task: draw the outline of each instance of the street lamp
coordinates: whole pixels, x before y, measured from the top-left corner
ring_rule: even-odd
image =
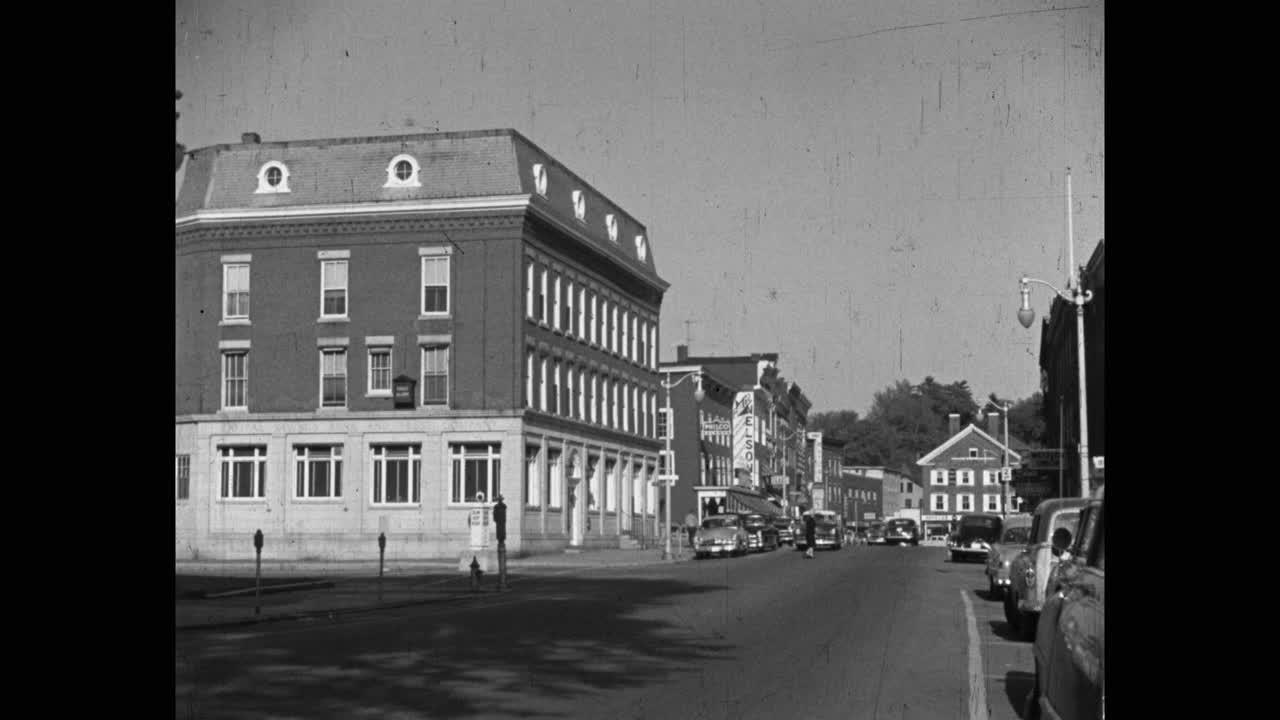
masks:
[[[1010,405],[1006,400],[1003,405],[997,405],[993,400],[987,400],[986,405],[998,408],[1002,411],[1004,428],[1004,437],[1002,455],[1001,482],[1002,491],[1001,496],[1001,511],[1002,517],[1007,516],[1008,493],[1007,495],[1009,465],[1008,458],[1008,445],[1009,441],[1008,430],[1008,413]]]
[[[699,370],[686,373],[673,382],[671,378],[671,372],[667,372],[667,380],[659,382],[666,391],[665,408],[667,426],[665,436],[665,446],[667,459],[670,464],[668,477],[661,479],[665,490],[665,541],[663,555],[663,560],[669,560],[671,556],[671,485],[678,480],[678,476],[674,471],[674,456],[671,446],[673,423],[671,404],[671,391],[689,377],[694,377],[696,385],[694,397],[696,403],[700,405],[705,398],[705,392],[702,387],[702,372]]]
[[[1079,398],[1079,419],[1080,429],[1078,446],[1079,456],[1079,468],[1082,497],[1089,497],[1089,471],[1084,323],[1084,305],[1092,300],[1093,293],[1089,290],[1082,290],[1080,268],[1075,266],[1072,236],[1071,187],[1070,168],[1067,168],[1068,237],[1067,242],[1071,275],[1067,280],[1067,292],[1061,291],[1048,282],[1024,276],[1020,280],[1021,306],[1017,313],[1018,320],[1026,329],[1030,327],[1036,315],[1029,302],[1030,283],[1042,284],[1054,291],[1056,295],[1074,304],[1076,308],[1077,361]]]

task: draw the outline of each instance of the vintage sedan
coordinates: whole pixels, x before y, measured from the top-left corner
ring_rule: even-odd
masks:
[[[784,516],[777,516],[773,519],[773,523],[778,533],[778,540],[780,544],[795,545],[795,534],[794,521]]]
[[[990,548],[1000,537],[1003,520],[999,514],[991,513],[965,513],[960,518],[957,530],[948,540],[948,550],[951,561],[956,562],[967,560],[976,560],[986,562]]]
[[[867,545],[885,544],[885,531],[883,522],[871,522],[866,531],[866,541]]]
[[[893,518],[886,521],[884,528],[884,539],[886,543],[891,545],[908,544],[918,547],[920,540],[920,530],[915,520],[908,518]]]
[[[1076,540],[1071,547],[1072,557],[1059,563],[1058,584],[1045,601],[1039,620],[1033,650],[1035,670],[1035,681],[1022,717],[1036,720],[1045,717],[1067,720],[1097,720],[1105,717],[1105,596],[1104,509],[1100,503],[1085,508],[1082,513]]]
[[[1087,498],[1056,498],[1043,501],[1035,509],[1027,543],[1019,554],[1012,561],[1009,569],[1010,583],[1005,592],[1003,602],[1005,618],[1015,635],[1024,640],[1033,640],[1036,630],[1036,623],[1047,593],[1047,582],[1052,569],[1058,562],[1061,555],[1070,545],[1078,524],[1081,509],[1092,502]]]
[[[759,552],[776,550],[780,546],[778,530],[774,525],[772,517],[759,513],[740,513],[742,520],[743,528],[747,531],[748,550]]]
[[[1027,542],[1032,518],[1029,514],[1006,516],[1003,521],[1003,528],[997,542],[991,545],[988,555],[986,572],[989,582],[989,597],[996,599],[1001,598],[1005,589],[1009,584],[1009,569],[1013,560],[1023,549]]]
[[[748,546],[748,535],[743,525],[742,517],[737,514],[713,515],[704,519],[694,536],[695,557],[700,559],[715,555],[736,556],[746,554]]]
[[[838,550],[843,547],[845,532],[843,520],[840,515],[832,511],[822,510],[812,510],[805,513],[805,517],[811,515],[815,518],[815,550],[824,548]],[[807,542],[802,525],[794,545],[799,549],[807,549]]]

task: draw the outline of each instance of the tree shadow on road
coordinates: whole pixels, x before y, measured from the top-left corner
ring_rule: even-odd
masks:
[[[252,631],[213,633],[178,643],[175,668],[175,717],[307,717],[362,718],[500,716],[529,718],[564,717],[567,702],[579,717],[597,716],[590,706],[612,691],[658,684],[669,675],[697,670],[700,664],[726,657],[733,649],[714,628],[694,628],[665,605],[679,603],[681,596],[725,591],[722,586],[664,579],[596,578],[586,590],[581,584],[489,595],[464,605],[422,607],[398,612],[399,619],[361,617],[314,621],[314,628],[292,624]]]
[[[1025,702],[1034,685],[1035,678],[1033,673],[1018,671],[1011,671],[1006,674],[1006,678],[1004,683],[1006,694],[1011,706],[1018,714],[1019,719],[1025,717]]]

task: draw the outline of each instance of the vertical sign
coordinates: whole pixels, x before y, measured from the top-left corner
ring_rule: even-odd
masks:
[[[756,433],[755,398],[754,391],[738,392],[734,403],[733,434],[733,447],[734,467],[735,471],[745,471],[754,478],[755,460],[755,437]]]
[[[815,482],[822,483],[825,479],[825,469],[823,465],[823,450],[821,436],[814,442],[813,453],[814,462],[812,472]]]

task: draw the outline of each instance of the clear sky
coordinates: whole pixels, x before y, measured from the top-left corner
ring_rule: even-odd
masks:
[[[177,1],[175,42],[178,140],[191,148],[238,141],[242,132],[258,132],[265,141],[511,127],[518,130],[646,224],[659,274],[671,284],[661,313],[661,359],[674,358],[674,346],[687,340],[693,355],[779,352],[781,374],[798,382],[817,410],[868,410],[874,392],[900,379],[967,380],[976,395],[1028,396],[1038,389],[1039,327],[1025,331],[1017,321],[1018,279],[1023,273],[1061,285],[1067,273],[1065,167],[1072,169],[1076,263],[1084,263],[1104,233],[1104,3],[1085,0],[848,0],[767,2],[682,0],[580,1]],[[1036,285],[1031,298],[1040,317],[1048,311],[1050,293]]]

